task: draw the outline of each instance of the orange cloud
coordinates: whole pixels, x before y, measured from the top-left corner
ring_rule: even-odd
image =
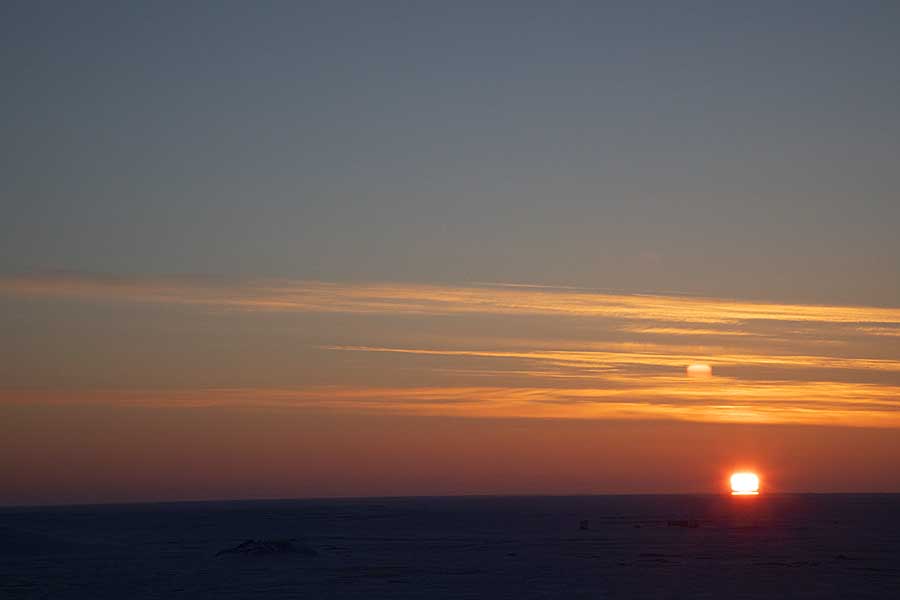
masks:
[[[831,382],[794,382],[772,381],[747,383],[731,379],[695,380],[662,376],[652,377],[621,376],[609,379],[609,385],[590,388],[464,386],[384,387],[318,386],[298,389],[238,388],[186,390],[104,390],[82,391],[26,390],[0,390],[0,405],[100,405],[191,408],[220,407],[286,408],[335,412],[400,414],[481,418],[620,419],[665,420],[732,423],[835,424],[846,426],[900,427],[900,387]]]
[[[244,388],[199,388],[190,390],[0,391],[0,402],[7,404],[72,402],[178,406],[272,406],[321,410],[485,417],[627,419],[667,419],[695,421],[900,426],[900,354],[890,341],[900,326],[900,309],[892,308],[765,303],[665,295],[610,294],[575,289],[501,285],[452,286],[378,283],[352,284],[281,280],[244,282],[191,278],[94,278],[78,276],[0,278],[0,293],[22,298],[185,305],[252,318],[255,312],[278,312],[367,315],[445,315],[462,316],[491,315],[491,324],[516,316],[514,334],[483,333],[476,327],[455,331],[462,318],[431,320],[431,331],[418,339],[396,327],[341,333],[343,342],[360,340],[355,345],[329,343],[327,327],[303,351],[331,355],[355,352],[361,366],[354,386],[348,385],[337,360],[321,359],[334,367],[316,381],[333,381],[342,385],[277,388],[265,384],[269,365],[249,364],[267,358],[251,357],[244,380],[253,382],[251,370],[255,367],[258,385]],[[685,366],[697,362],[712,364],[714,377],[700,380],[684,377]],[[407,385],[413,357],[431,357],[416,362],[416,385]],[[541,320],[543,338],[527,328],[540,317],[567,317]],[[576,332],[573,340],[556,331],[560,321]],[[377,386],[364,379],[376,369],[378,364]]]
[[[877,371],[900,372],[900,360],[825,356],[793,355],[788,354],[780,355],[716,352],[706,356],[681,352],[672,347],[666,352],[660,350],[640,352],[618,349],[613,345],[613,350],[582,350],[576,351],[560,350],[510,351],[478,350],[456,350],[347,346],[331,346],[326,348],[332,350],[450,356],[461,356],[487,358],[504,358],[546,362],[559,365],[600,367],[618,365],[659,366],[681,368],[698,358],[708,360],[718,365],[741,366],[753,366],[800,367],[830,369],[855,369]]]
[[[751,320],[814,322],[836,324],[900,324],[900,308],[823,305],[785,304],[665,295],[599,293],[590,291],[522,286],[454,286],[378,283],[347,284],[312,281],[268,280],[241,282],[194,278],[111,278],[61,275],[57,276],[28,276],[0,278],[0,291],[9,294],[142,302],[193,304],[244,310],[368,313],[437,314],[563,315],[672,323],[732,325]]]

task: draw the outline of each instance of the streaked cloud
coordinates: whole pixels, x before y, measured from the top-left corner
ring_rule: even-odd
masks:
[[[686,353],[638,352],[621,350],[599,351],[568,351],[562,350],[519,352],[509,352],[485,350],[444,350],[399,348],[336,346],[327,349],[352,351],[493,358],[503,358],[545,362],[560,365],[603,367],[617,365],[634,365],[682,368],[696,358],[706,359],[718,365],[751,366],[807,367],[825,369],[853,369],[887,371],[900,373],[900,360],[822,356],[743,354],[716,353],[705,357]]]
[[[373,387],[319,386],[303,389],[242,388],[178,390],[100,390],[86,391],[0,390],[0,404],[50,404],[201,408],[222,407],[240,407],[388,413],[487,418],[620,419],[668,419],[707,422],[748,423],[836,424],[847,426],[900,427],[900,387],[842,383],[810,383],[773,381],[748,383],[727,379],[712,382],[666,377],[644,377],[620,379],[618,387],[605,388],[458,386]]]
[[[510,418],[666,419],[721,422],[786,423],[900,427],[900,349],[895,342],[900,320],[899,308],[767,303],[671,295],[626,294],[514,284],[440,285],[381,283],[336,283],[283,280],[234,281],[199,278],[107,278],[70,275],[0,277],[0,294],[19,300],[50,299],[61,302],[122,303],[139,310],[144,306],[186,306],[229,316],[199,334],[211,342],[178,349],[190,370],[203,363],[208,374],[217,372],[208,355],[233,326],[233,344],[241,346],[255,330],[247,326],[264,313],[314,324],[323,323],[312,338],[303,338],[303,327],[277,330],[279,344],[264,346],[279,354],[249,350],[240,354],[238,387],[196,385],[186,390],[149,369],[160,389],[147,389],[123,379],[119,390],[79,383],[80,389],[40,390],[40,378],[18,390],[0,388],[0,401],[7,404],[64,402],[186,407],[247,406],[318,410]],[[685,376],[686,365],[699,362],[713,366],[713,377],[694,380]],[[86,364],[61,352],[57,366],[32,369],[36,373],[66,373],[67,365]],[[292,359],[318,360],[314,380],[293,368]],[[295,387],[277,387],[271,378],[289,372]],[[108,383],[113,375],[102,364],[97,369]],[[97,356],[116,356],[115,348],[107,348]],[[54,359],[55,353],[40,352],[41,361]],[[130,364],[122,372],[138,372],[141,366]],[[77,372],[68,381],[88,381]],[[106,344],[126,343],[113,335]],[[163,352],[170,353],[168,340],[162,339]],[[167,318],[163,309],[154,318]]]
[[[364,283],[331,283],[316,281],[260,280],[249,282],[223,281],[199,278],[125,278],[58,275],[8,277],[0,279],[0,291],[10,294],[142,302],[194,304],[248,310],[366,313],[440,314],[561,315],[670,323],[732,325],[747,321],[776,321],[894,325],[900,325],[900,308],[768,303],[668,295],[599,293],[590,291],[522,286],[448,286],[417,284]]]
[[[629,327],[623,327],[622,331],[631,333],[666,336],[670,335],[687,336],[746,336],[761,335],[745,331],[726,329],[698,328],[670,327],[640,327],[633,326]]]
[[[866,335],[884,336],[893,337],[900,337],[900,328],[896,327],[887,327],[872,326],[868,327],[860,327],[856,330]]]

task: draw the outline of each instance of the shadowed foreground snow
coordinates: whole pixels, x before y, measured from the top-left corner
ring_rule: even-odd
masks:
[[[0,509],[0,597],[5,598],[348,598],[724,598],[786,597],[797,598],[891,598],[900,592],[900,495],[786,495],[742,498],[707,496],[494,497],[279,501]],[[289,539],[291,551],[221,552],[232,548],[279,548]]]

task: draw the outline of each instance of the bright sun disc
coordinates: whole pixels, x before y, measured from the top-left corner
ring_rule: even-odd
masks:
[[[759,478],[755,473],[745,472],[739,472],[732,474],[730,479],[732,495],[757,495],[759,492]]]

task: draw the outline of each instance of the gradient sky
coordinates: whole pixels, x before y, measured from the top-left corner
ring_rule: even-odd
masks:
[[[0,10],[0,152],[0,504],[333,495],[717,491],[731,467],[759,468],[769,489],[785,491],[900,491],[900,278],[900,70],[900,5],[894,2],[153,2],[4,2]],[[712,378],[687,378],[684,368],[695,361],[713,365]]]

